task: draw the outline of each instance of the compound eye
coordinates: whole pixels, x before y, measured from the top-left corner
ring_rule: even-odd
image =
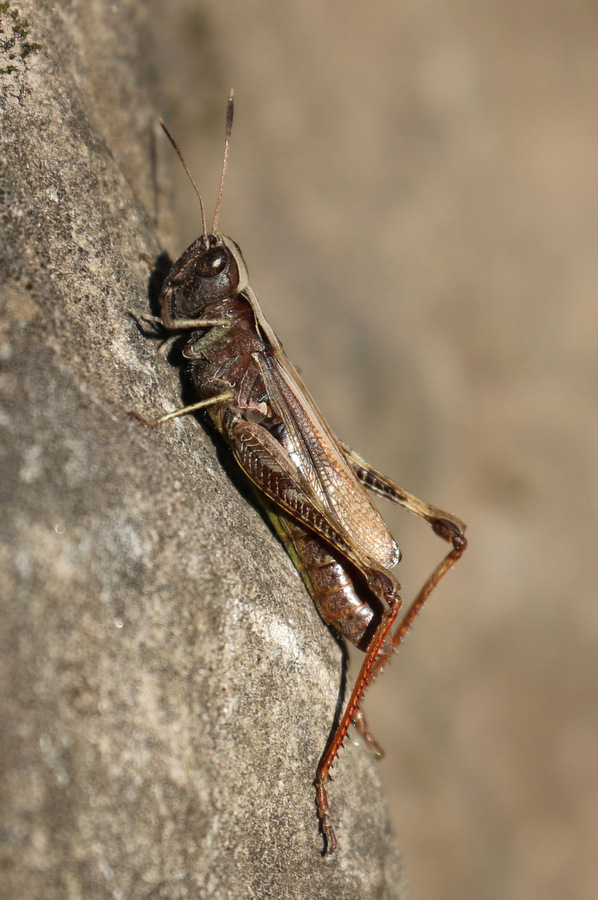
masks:
[[[209,278],[220,274],[226,266],[228,259],[228,255],[225,248],[220,246],[211,248],[205,251],[200,258],[197,264],[197,271],[201,276]]]

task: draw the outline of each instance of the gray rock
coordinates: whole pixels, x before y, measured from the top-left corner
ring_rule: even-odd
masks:
[[[145,4],[83,2],[58,7],[36,0],[2,12],[2,221],[0,342],[2,513],[0,522],[2,766],[2,896],[14,898],[220,898],[230,897],[397,898],[406,896],[400,858],[384,805],[374,761],[367,749],[348,741],[334,772],[330,798],[340,846],[336,856],[324,860],[314,801],[313,776],[333,723],[343,679],[342,652],[320,619],[285,552],[271,533],[218,440],[192,416],[151,432],[127,416],[130,408],[152,413],[181,405],[181,377],[127,312],[149,313],[149,269],[139,254],[158,257],[157,219],[167,202],[158,188],[151,32]]]

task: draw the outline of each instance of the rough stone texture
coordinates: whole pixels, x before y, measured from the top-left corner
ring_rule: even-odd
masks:
[[[29,36],[21,28],[2,77],[1,426],[1,544],[2,896],[14,898],[202,898],[239,897],[396,898],[405,896],[400,858],[384,806],[375,764],[367,750],[348,741],[330,793],[341,848],[332,859],[322,859],[312,781],[338,703],[342,668],[341,651],[321,623],[290,562],[247,496],[217,442],[191,417],[150,433],[126,415],[130,408],[152,411],[179,406],[182,392],[178,371],[156,354],[156,342],[146,338],[126,311],[149,312],[148,270],[138,254],[157,255],[161,247],[155,224],[167,218],[160,184],[155,119],[150,23],[143,3],[72,2],[56,5],[38,0],[10,6],[29,22]],[[2,13],[4,37],[16,22]],[[24,41],[43,45],[21,56]]]

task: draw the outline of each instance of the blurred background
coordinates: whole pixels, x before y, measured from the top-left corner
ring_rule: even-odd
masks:
[[[338,435],[401,485],[466,520],[471,547],[455,571],[442,583],[395,661],[369,694],[368,718],[387,755],[380,767],[415,900],[557,900],[598,896],[598,627],[597,581],[598,427],[595,411],[598,388],[598,6],[585,0],[376,0],[366,3],[315,0],[203,2],[195,0],[154,1],[149,8],[155,21],[165,116],[203,193],[210,221],[220,173],[225,107],[230,86],[236,91],[236,117],[220,227],[241,245],[263,309]],[[404,553],[397,575],[411,599],[445,548],[421,522],[387,505],[385,513]],[[198,204],[171,150],[160,143],[157,172],[175,171],[181,243],[166,248],[175,256],[201,231]],[[167,234],[158,195],[154,216]]]

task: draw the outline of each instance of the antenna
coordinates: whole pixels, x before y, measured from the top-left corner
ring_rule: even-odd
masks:
[[[234,90],[231,88],[226,110],[226,124],[223,163],[219,188],[211,234],[216,234],[223,194],[224,184],[227,167],[230,139],[232,129],[234,109]],[[201,211],[204,241],[208,239],[207,225],[203,201],[195,182],[187,166],[181,151],[178,145],[161,117],[159,117],[159,122],[178,156],[199,200]]]
[[[174,138],[168,129],[162,118],[160,116],[159,122],[177,154],[192,185],[199,200],[201,211],[203,231],[203,235],[207,240],[207,226],[203,201],[192,176],[185,162],[183,155]]]
[[[212,233],[216,233],[223,194],[224,184],[227,167],[230,139],[232,129],[234,109],[234,90],[231,89],[226,111],[226,125],[224,149],[223,163],[220,183],[218,195],[212,228]]]

